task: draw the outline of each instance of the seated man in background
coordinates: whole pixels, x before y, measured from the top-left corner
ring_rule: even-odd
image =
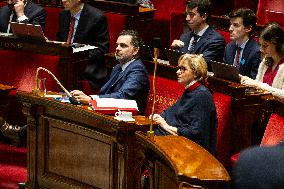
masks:
[[[283,178],[284,170],[284,142],[283,142],[275,146],[265,147],[252,147],[245,150],[241,152],[235,167],[233,171],[233,178],[232,176],[233,184],[233,189],[282,189],[284,185],[284,176]]]
[[[229,27],[230,35],[230,39],[232,40],[226,47],[224,57],[224,63],[233,65],[239,68],[239,73],[242,75],[247,76],[253,79],[257,78],[256,77],[258,68],[261,61],[259,45],[253,38],[252,40],[251,34],[256,24],[257,19],[255,14],[252,10],[245,8],[242,8],[235,10],[229,14],[230,22],[230,29]]]
[[[192,31],[185,33],[181,35],[180,40],[174,40],[171,46],[174,48],[180,48],[180,50],[186,53],[195,54],[202,54],[205,60],[208,65],[208,70],[211,71],[210,60],[217,61],[222,61],[224,52],[225,42],[223,37],[216,31],[212,27],[207,24],[207,21],[210,16],[210,10],[211,2],[208,0],[193,0],[187,2],[186,11],[186,20],[189,26]]]
[[[76,43],[86,44],[98,47],[89,51],[89,62],[86,66],[83,74],[82,72],[82,77],[88,80],[92,87],[95,91],[99,89],[106,81],[107,73],[107,69],[105,63],[104,54],[108,53],[109,47],[109,34],[108,29],[107,20],[105,16],[101,11],[86,3],[84,3],[80,0],[61,0],[65,10],[60,13],[59,20],[59,30],[57,36],[58,41],[68,42],[69,44]]]
[[[14,22],[27,23],[35,25],[40,25],[43,31],[44,31],[45,27],[46,13],[44,9],[36,4],[29,0],[7,0],[7,5],[1,8],[0,11],[0,32],[5,33],[9,33],[13,32],[11,31],[9,22]]]
[[[208,89],[204,85],[207,75],[207,66],[204,58],[200,55],[185,54],[181,56],[178,62],[178,68],[177,72],[178,82],[185,86],[185,90],[183,94],[174,105],[163,111],[160,115],[156,114],[153,115],[153,120],[160,125],[155,131],[155,135],[179,135],[184,136],[202,146],[214,155],[216,150],[216,143],[217,137],[216,133],[217,127],[217,115],[215,106],[212,95]]]
[[[142,62],[139,58],[139,52],[142,42],[138,35],[138,33],[132,30],[125,30],[120,33],[116,43],[117,43],[117,46],[115,54],[116,59],[119,63],[113,69],[109,80],[101,89],[98,95],[93,95],[89,96],[85,94],[81,91],[75,90],[70,93],[76,98],[76,99],[82,103],[87,104],[94,98],[106,98],[127,99],[136,100],[139,109],[139,113],[143,114],[146,105],[149,89],[149,85],[148,74],[146,69]]]

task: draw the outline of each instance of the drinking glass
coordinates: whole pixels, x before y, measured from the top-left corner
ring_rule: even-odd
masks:
[[[38,94],[39,96],[44,97],[46,94],[46,78],[38,78],[37,82],[37,86]]]

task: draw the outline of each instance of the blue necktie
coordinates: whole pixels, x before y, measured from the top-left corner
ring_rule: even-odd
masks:
[[[118,78],[122,70],[121,66],[118,66],[116,70],[114,70],[114,72],[111,76],[109,80],[101,89],[100,93],[101,95],[106,94],[108,94],[110,89],[116,81]]]

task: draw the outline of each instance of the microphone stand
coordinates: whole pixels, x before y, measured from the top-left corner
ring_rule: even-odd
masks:
[[[34,86],[33,93],[34,95],[38,95],[38,90],[37,86],[38,78],[39,71],[42,70],[46,72],[52,76],[57,83],[61,88],[67,95],[68,96],[71,103],[76,105],[80,105],[81,103],[76,100],[70,93],[68,90],[66,90],[56,77],[52,72],[47,69],[42,67],[38,67],[36,73],[35,81]]]
[[[153,140],[154,139],[153,122],[153,116],[155,111],[156,95],[156,88],[155,83],[156,77],[156,73],[158,61],[157,61],[159,53],[159,49],[158,48],[154,48],[154,69],[152,85],[153,87],[153,101],[151,115],[152,115],[151,118],[150,130],[148,131],[147,132],[147,136],[151,139],[149,140]]]
[[[42,67],[38,67],[36,73],[36,74],[33,92],[34,95],[38,95],[37,83],[38,79],[38,74],[40,70],[42,70],[46,72],[52,76],[57,83],[61,88],[67,95],[68,97],[72,97],[72,96],[63,86],[59,81],[54,74],[47,69]]]

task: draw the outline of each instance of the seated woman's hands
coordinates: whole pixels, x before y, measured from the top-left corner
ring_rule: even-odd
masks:
[[[177,128],[175,127],[173,127],[169,125],[168,124],[163,117],[162,117],[158,114],[154,114],[153,116],[153,120],[157,123],[158,123],[160,127],[164,129],[166,131],[173,135],[177,135]],[[149,118],[150,120],[152,117],[152,115],[150,115]]]
[[[241,76],[241,84],[249,87],[253,87],[257,88],[258,86],[258,82],[246,76]]]
[[[75,99],[83,104],[89,104],[90,100],[92,100],[91,97],[83,93],[82,91],[78,90],[74,90],[69,93],[75,98]]]

